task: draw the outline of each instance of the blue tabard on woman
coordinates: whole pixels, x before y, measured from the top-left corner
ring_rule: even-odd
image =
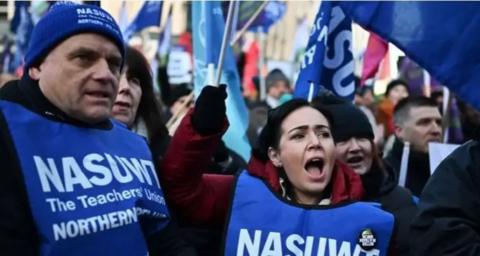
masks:
[[[0,101],[0,108],[5,116],[23,175],[32,213],[40,238],[40,255],[147,255],[148,251],[145,239],[149,235],[162,229],[169,221],[168,212],[147,144],[143,138],[130,132],[124,126],[114,123],[112,130],[89,129],[51,120],[32,112],[20,105],[5,101]]]
[[[333,206],[323,206],[303,207],[286,201],[280,198],[261,180],[243,171],[237,179],[233,202],[231,208],[225,243],[224,255],[274,255],[335,256],[339,255],[346,256],[369,256],[386,255],[391,238],[394,222],[394,216],[368,203],[358,202]]]

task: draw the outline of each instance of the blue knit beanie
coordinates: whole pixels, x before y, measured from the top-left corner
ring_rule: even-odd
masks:
[[[69,1],[61,1],[54,4],[47,13],[36,25],[33,30],[28,49],[25,56],[25,70],[37,64],[55,47],[64,40],[71,36],[81,33],[90,32],[97,33],[110,39],[118,46],[123,58],[125,55],[125,46],[120,29],[112,16],[102,9],[96,6],[92,5],[77,4]]]

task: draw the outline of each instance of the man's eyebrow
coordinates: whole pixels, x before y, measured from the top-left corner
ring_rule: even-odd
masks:
[[[88,54],[96,54],[96,51],[90,48],[81,46],[79,47],[74,49],[69,52],[68,55],[70,56],[81,53]]]

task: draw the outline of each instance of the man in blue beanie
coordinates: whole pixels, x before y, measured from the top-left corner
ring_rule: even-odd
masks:
[[[142,255],[155,254],[151,238],[162,232],[169,222],[169,215],[148,146],[143,138],[134,134],[121,125],[110,120],[111,109],[117,93],[124,55],[124,44],[119,27],[108,13],[96,6],[75,4],[70,2],[57,2],[36,25],[26,54],[24,75],[20,80],[9,82],[0,91],[0,169],[2,173],[0,184],[0,255]]]

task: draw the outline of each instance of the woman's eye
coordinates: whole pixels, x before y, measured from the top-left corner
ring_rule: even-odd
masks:
[[[320,133],[321,135],[320,136],[324,138],[330,138],[331,136],[330,132],[322,132]]]
[[[296,140],[301,139],[305,136],[302,134],[293,134],[291,138]]]
[[[368,142],[368,139],[366,138],[357,138],[357,141],[360,142],[365,142],[363,143]]]
[[[140,84],[140,80],[138,79],[139,78],[133,77],[128,79],[129,83],[139,86]]]

